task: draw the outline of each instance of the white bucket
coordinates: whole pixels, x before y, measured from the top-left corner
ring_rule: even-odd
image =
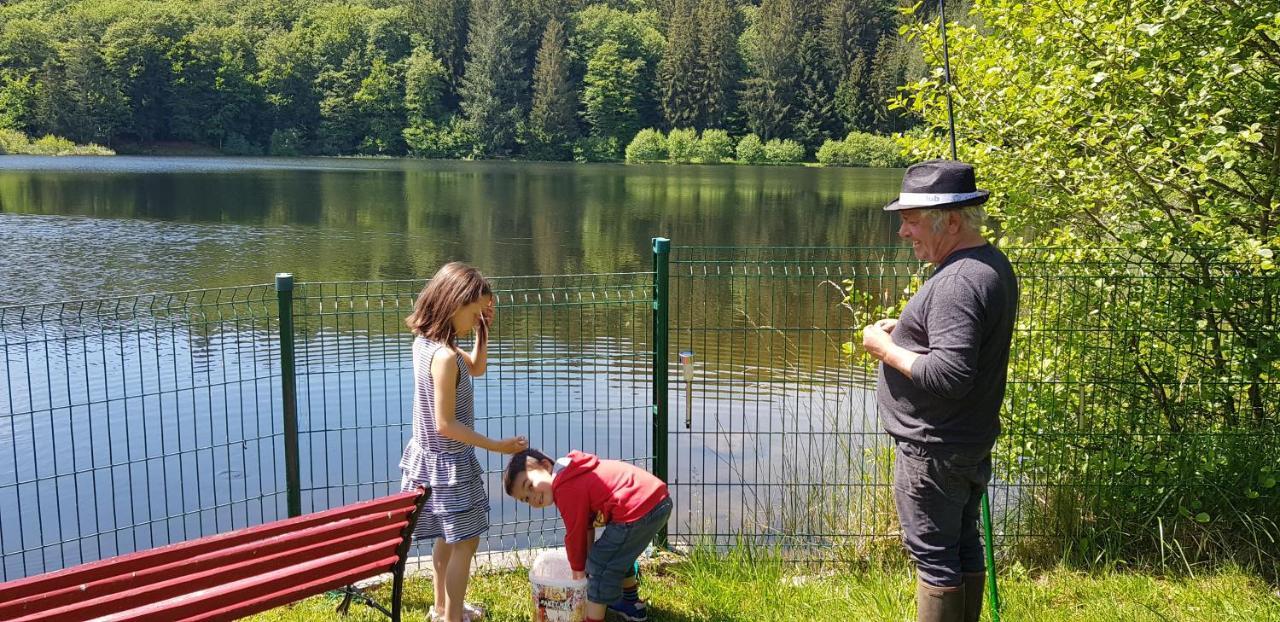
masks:
[[[538,555],[530,569],[530,579],[532,587],[533,622],[583,622],[585,618],[587,579],[573,580],[565,549],[559,548],[542,552]]]

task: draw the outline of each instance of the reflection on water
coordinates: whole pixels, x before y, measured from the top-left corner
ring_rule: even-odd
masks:
[[[901,174],[899,170],[724,166],[606,165],[500,162],[445,162],[410,160],[177,158],[55,158],[0,156],[0,245],[7,260],[0,263],[0,305],[263,283],[277,272],[294,272],[303,281],[421,279],[449,259],[465,259],[492,275],[602,273],[651,269],[650,237],[666,236],[676,245],[881,245],[892,241],[893,223],[879,208],[896,194]]]
[[[697,354],[693,384],[685,385],[673,365],[669,411],[670,472],[677,505],[672,534],[803,533],[822,538],[833,529],[813,508],[842,512],[862,500],[866,453],[880,444],[865,378],[838,350],[855,332],[835,284],[857,274],[860,289],[888,297],[901,286],[900,273],[869,279],[864,265],[830,257],[795,256],[778,263],[690,261],[681,244],[869,245],[887,243],[892,226],[877,207],[896,191],[899,172],[799,168],[591,166],[379,160],[77,159],[4,158],[0,160],[0,238],[7,260],[0,265],[0,304],[265,283],[275,271],[294,271],[303,282],[294,293],[298,404],[304,512],[367,498],[399,488],[397,462],[408,428],[412,380],[408,336],[401,322],[423,277],[447,259],[466,258],[491,274],[605,274],[601,276],[496,278],[500,302],[489,371],[476,385],[477,429],[493,437],[527,433],[534,445],[554,455],[579,448],[652,466],[651,236],[673,237],[671,352],[692,348]],[[0,308],[0,410],[0,541],[5,579],[284,516],[281,366],[274,291],[264,286],[55,305]],[[494,512],[486,549],[557,543],[561,535],[554,512],[519,506],[503,495],[498,477],[504,458],[482,452]]]

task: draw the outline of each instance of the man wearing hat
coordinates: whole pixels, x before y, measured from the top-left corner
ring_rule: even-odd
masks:
[[[899,236],[910,241],[917,258],[935,265],[935,271],[905,305],[898,319],[882,319],[864,329],[864,350],[881,361],[877,381],[877,397],[881,422],[895,441],[894,495],[905,546],[917,565],[919,622],[966,622],[979,620],[986,572],[978,529],[980,501],[991,475],[991,450],[1000,429],[998,415],[1005,391],[1010,344],[1017,310],[1018,283],[1006,255],[986,241],[980,232],[985,215],[981,206],[990,194],[976,188],[973,167],[960,161],[936,160],[916,164],[907,169],[899,198],[883,209],[900,213]]]

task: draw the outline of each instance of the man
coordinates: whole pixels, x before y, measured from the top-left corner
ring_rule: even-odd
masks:
[[[906,548],[918,567],[917,605],[919,622],[977,621],[981,611],[985,569],[978,529],[980,501],[991,475],[991,450],[1000,429],[998,415],[1005,391],[1010,344],[1017,310],[1018,284],[1008,259],[980,234],[988,192],[976,189],[973,166],[961,162],[940,160],[919,163],[907,169],[899,199],[883,208],[900,214],[899,236],[911,241],[916,258],[936,265],[934,273],[911,298],[897,319],[882,319],[864,329],[864,350],[881,361],[877,382],[877,397],[882,424],[895,441],[894,496]]]

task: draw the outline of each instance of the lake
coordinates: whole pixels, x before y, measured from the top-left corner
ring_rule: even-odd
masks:
[[[892,246],[895,223],[880,207],[896,195],[902,171],[803,167],[619,165],[327,158],[285,159],[0,156],[0,307],[269,283],[276,272],[292,272],[300,282],[399,281],[388,284],[305,286],[297,335],[304,511],[367,498],[396,486],[396,461],[405,436],[411,380],[407,336],[399,322],[421,281],[447,260],[466,260],[490,275],[612,274],[616,276],[494,280],[505,293],[494,338],[490,373],[477,381],[477,429],[490,435],[525,434],[549,454],[579,448],[650,464],[650,280],[651,237],[669,237],[673,244],[671,476],[677,506],[671,533],[723,542],[739,533],[837,535],[816,513],[867,502],[860,464],[880,444],[865,375],[838,352],[857,332],[831,285],[851,265],[848,256],[804,249],[780,251],[781,262],[753,263],[759,251],[682,250],[694,246]],[[259,317],[238,307],[212,322],[135,313],[133,308],[163,308],[174,299],[150,297],[103,304],[0,309],[4,365],[0,397],[0,542],[5,579],[278,517],[282,510],[278,343]],[[512,504],[492,475],[487,483],[495,510],[487,550],[554,543],[559,534],[553,514]],[[697,352],[689,384],[679,374],[673,355],[683,349]],[[241,290],[275,305],[270,286]],[[505,461],[481,451],[485,467],[496,472]],[[869,533],[869,525],[843,525],[846,532]],[[891,277],[881,295],[896,291]],[[74,323],[59,314],[74,308]]]

